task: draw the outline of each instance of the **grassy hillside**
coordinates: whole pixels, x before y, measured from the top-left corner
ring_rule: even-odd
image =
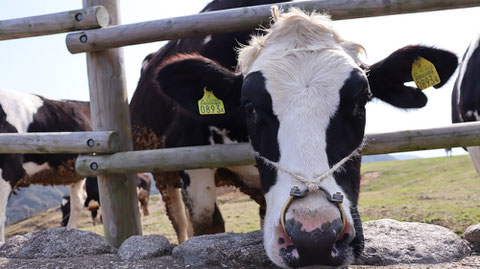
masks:
[[[456,232],[460,233],[471,224],[480,222],[480,180],[468,156],[450,157],[380,162],[363,165],[362,170],[363,178],[360,197],[360,211],[363,220],[386,218],[408,221],[417,221],[445,226]]]
[[[477,175],[468,156],[392,161],[364,164],[362,170],[362,181],[359,210],[363,220],[386,218],[409,221],[417,221],[445,226],[456,232],[461,233],[467,226],[480,222],[480,179]],[[259,229],[258,206],[247,197],[237,191],[226,191],[222,188],[219,198],[219,206],[226,223],[226,231],[231,232],[245,232]],[[167,236],[172,242],[176,242],[176,237],[167,217],[159,195],[153,195],[149,208],[152,215],[142,218],[143,234],[162,234]],[[35,230],[60,226],[60,213],[58,209],[51,209],[49,213],[44,212],[20,223],[7,227],[7,237]],[[81,228],[103,234],[102,225],[92,226],[87,210],[84,211]]]

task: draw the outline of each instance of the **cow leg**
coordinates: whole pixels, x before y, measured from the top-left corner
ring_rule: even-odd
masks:
[[[84,201],[83,203],[84,198],[83,193],[83,187],[85,183],[85,179],[70,185],[70,217],[68,222],[67,227],[77,228],[78,222],[80,218],[81,211],[83,207]]]
[[[181,190],[181,183],[180,178],[177,172],[168,172],[164,173],[157,173],[153,174],[157,187],[162,195],[162,199],[165,204],[167,216],[168,216],[177,235],[178,242],[181,243],[187,240],[192,233],[190,224],[186,213],[186,209],[183,200]]]
[[[184,186],[184,201],[189,211],[190,219],[192,224],[194,235],[211,234],[225,232],[224,221],[216,203],[215,169],[196,169],[187,171],[182,175]]]
[[[149,214],[148,208],[149,198],[149,192],[146,191],[146,190],[139,188],[138,191],[138,199],[144,216],[148,216]]]
[[[480,176],[480,147],[476,146],[474,147],[467,147],[470,157],[473,163],[478,175]]]
[[[5,242],[5,231],[6,213],[6,209],[9,196],[11,191],[11,187],[9,183],[4,180],[0,176],[0,242]],[[1,173],[1,168],[0,170],[0,175]]]
[[[260,227],[263,230],[264,219],[266,211],[266,203],[262,190],[261,192],[260,181],[257,167],[251,166],[235,166],[237,167],[218,168],[215,177],[215,182],[218,187],[225,186],[233,186],[239,189],[242,193],[246,194],[259,205]]]

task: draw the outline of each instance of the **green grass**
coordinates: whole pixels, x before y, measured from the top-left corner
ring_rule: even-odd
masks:
[[[359,209],[363,221],[384,218],[390,218],[403,221],[415,221],[441,225],[459,233],[472,224],[480,222],[480,180],[468,156],[392,161],[363,164],[362,169],[363,181],[361,187]]]

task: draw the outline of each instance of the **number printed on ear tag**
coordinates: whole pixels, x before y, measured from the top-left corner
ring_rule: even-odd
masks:
[[[198,102],[199,114],[204,115],[225,114],[225,108],[222,100],[218,99],[213,93],[214,92],[208,91],[205,86],[204,91],[204,95]]]
[[[413,63],[412,68],[412,77],[416,84],[419,89],[423,90],[436,85],[440,83],[441,81],[434,65],[429,61],[422,57],[418,57]]]

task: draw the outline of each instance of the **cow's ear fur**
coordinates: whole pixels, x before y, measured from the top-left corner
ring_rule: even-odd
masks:
[[[156,80],[163,92],[175,101],[181,106],[194,114],[200,117],[198,105],[198,101],[203,97],[205,88],[213,93],[217,98],[223,101],[227,113],[239,107],[240,103],[240,95],[243,77],[223,67],[216,62],[199,55],[180,55],[169,60],[163,65],[159,69],[156,76]],[[212,115],[210,116],[200,116],[203,117],[224,117],[221,115]]]
[[[404,85],[405,82],[413,81],[412,74],[412,64],[419,57],[423,57],[432,63],[435,67],[440,77],[441,83],[433,87],[440,88],[445,84],[456,69],[458,64],[458,59],[456,55],[447,51],[429,47],[421,46],[408,46],[396,51],[383,60],[371,66],[368,78],[370,86],[373,96],[378,98],[394,106],[401,108],[419,108],[425,106],[427,102],[427,97],[421,90],[415,87],[409,87]]]

